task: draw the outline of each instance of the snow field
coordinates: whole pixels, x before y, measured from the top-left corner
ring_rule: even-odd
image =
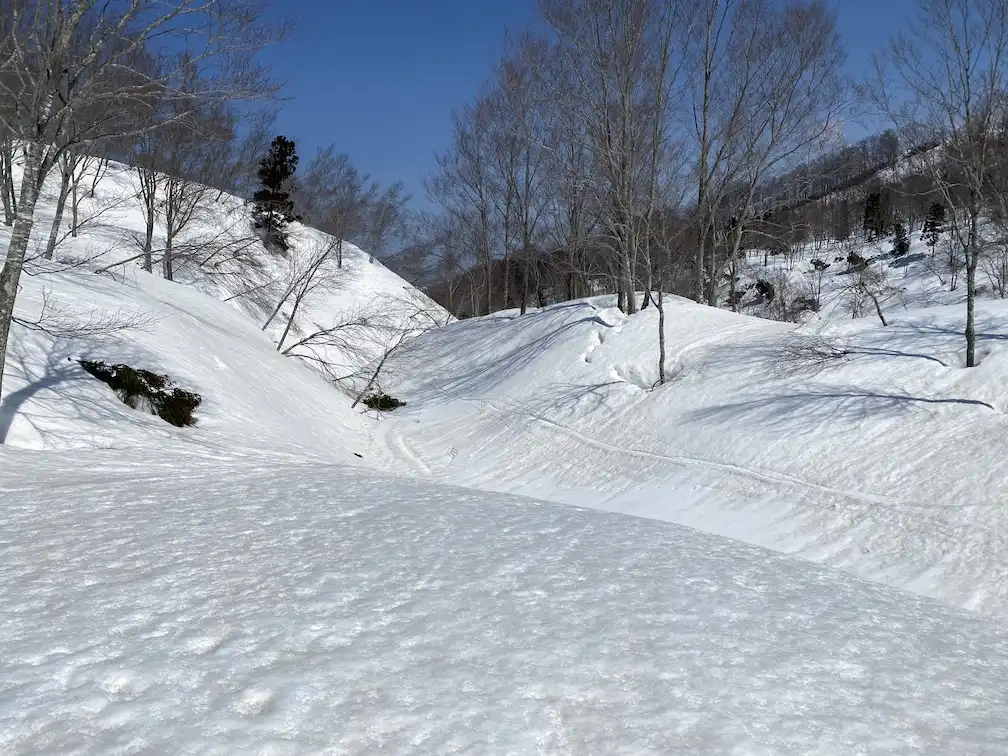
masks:
[[[979,618],[749,546],[664,523],[420,483],[332,465],[141,459],[128,462],[109,452],[27,454],[6,450],[0,480],[5,506],[0,513],[5,569],[0,576],[0,665],[0,749],[7,753],[642,753],[824,754],[997,753],[1008,746],[1003,679],[1008,671],[1008,636]]]

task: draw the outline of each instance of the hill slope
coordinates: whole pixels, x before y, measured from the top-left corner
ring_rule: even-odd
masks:
[[[309,454],[330,446],[352,460],[364,442],[362,421],[348,409],[349,399],[327,381],[350,393],[361,388],[374,363],[398,337],[444,322],[442,309],[353,245],[343,244],[341,266],[337,267],[331,237],[297,223],[291,227],[291,251],[286,257],[268,253],[251,232],[249,211],[238,198],[210,193],[192,225],[176,242],[175,282],[165,281],[157,264],[165,233],[160,221],[155,225],[154,274],[143,272],[139,253],[146,222],[138,204],[138,176],[126,166],[112,163],[98,180],[94,196],[81,199],[79,236],[70,237],[66,220],[53,260],[43,260],[58,189],[50,179],[37,208],[31,258],[22,281],[6,369],[0,413],[0,438],[9,445],[48,448],[92,446],[160,446],[177,442],[204,448],[286,448]],[[204,398],[196,430],[178,431],[156,419],[128,409],[76,364],[82,358],[119,362],[165,374]],[[284,297],[320,254],[328,257],[295,310],[295,296]],[[5,248],[11,229],[0,226],[0,248]]]
[[[969,607],[1001,613],[1008,611],[1008,548],[1005,544],[1008,465],[1001,444],[1008,433],[1005,398],[1008,385],[1007,304],[983,302],[978,318],[983,364],[974,370],[962,369],[961,307],[906,311],[887,328],[869,319],[802,328],[735,314],[676,299],[666,304],[669,384],[652,391],[657,375],[657,315],[653,307],[628,319],[604,299],[559,305],[521,318],[507,314],[455,324],[420,338],[403,357],[391,390],[410,404],[382,425],[390,458],[412,473],[490,490],[511,492],[677,522],[807,557]]]

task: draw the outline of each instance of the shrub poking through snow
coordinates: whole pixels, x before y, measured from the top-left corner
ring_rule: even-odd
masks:
[[[193,414],[203,400],[199,395],[176,387],[169,377],[123,364],[110,365],[100,361],[79,360],[80,364],[86,371],[112,388],[123,403],[134,409],[149,412],[178,427],[188,427],[197,424]]]
[[[368,407],[377,411],[391,411],[397,408],[404,406],[406,403],[396,398],[382,392],[376,392],[364,398],[363,403]]]
[[[764,279],[759,279],[756,283],[756,289],[762,301],[768,303],[773,301],[775,297],[775,287],[771,281]]]
[[[851,251],[847,256],[846,260],[851,271],[856,271],[864,268],[867,263],[864,257],[863,257],[856,252]]]

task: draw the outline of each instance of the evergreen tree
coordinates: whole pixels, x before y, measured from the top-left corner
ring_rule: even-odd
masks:
[[[910,240],[906,228],[903,223],[897,223],[894,229],[893,250],[895,257],[900,257],[907,254],[910,249]]]
[[[271,144],[269,152],[261,161],[257,172],[261,187],[253,195],[253,219],[256,228],[263,232],[264,243],[278,247],[287,251],[286,225],[301,218],[295,212],[289,189],[290,181],[297,169],[299,159],[296,153],[295,143],[283,136],[277,136]]]
[[[874,190],[868,193],[865,202],[863,228],[865,233],[868,238],[877,238],[885,233],[885,214],[883,204],[882,192],[878,190]]]
[[[924,222],[922,237],[931,249],[932,256],[934,256],[935,250],[944,227],[945,215],[945,206],[940,203],[936,202],[931,204],[927,215]]]

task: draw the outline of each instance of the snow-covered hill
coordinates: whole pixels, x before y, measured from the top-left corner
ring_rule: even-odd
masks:
[[[354,247],[345,249],[344,264],[309,295],[285,336],[289,304],[266,326],[277,295],[328,238],[295,226],[291,256],[273,257],[260,247],[227,257],[247,239],[247,211],[225,196],[204,216],[194,249],[223,259],[181,258],[174,283],[137,269],[132,174],[113,166],[94,200],[105,209],[49,262],[35,258],[22,283],[0,410],[0,745],[4,753],[683,753],[792,754],[999,753],[1008,743],[1004,719],[1008,637],[997,622],[757,547],[787,551],[951,602],[1004,615],[1008,608],[1005,432],[1007,304],[984,303],[980,313],[982,365],[961,369],[961,306],[892,313],[888,329],[870,318],[791,326],[670,299],[666,303],[669,384],[656,390],[657,320],[654,307],[627,319],[606,300],[571,302],[522,317],[509,313],[428,330],[394,355],[384,385],[409,405],[378,420],[356,409],[331,380],[354,386],[398,337],[442,322],[445,313]],[[162,372],[203,397],[194,428],[179,429],[124,405],[76,362],[85,357]],[[52,197],[40,204],[37,243],[43,248]]]
[[[958,604],[1004,615],[1008,610],[1008,462],[1002,448],[1008,433],[1008,303],[983,302],[978,315],[982,364],[973,370],[962,369],[962,306],[893,313],[888,329],[875,318],[798,326],[749,317],[670,298],[665,305],[669,384],[651,391],[657,379],[657,314],[653,307],[628,319],[605,300],[573,302],[521,317],[508,314],[454,324],[420,338],[403,357],[391,389],[410,405],[382,423],[389,456],[415,474],[489,490],[510,492],[681,523],[809,558]]]
[[[38,448],[159,446],[173,442],[203,451],[216,447],[296,450],[354,459],[364,440],[361,420],[348,407],[350,400],[330,383],[348,391],[361,388],[373,363],[405,332],[414,333],[444,322],[444,311],[413,287],[351,244],[343,244],[341,268],[329,260],[295,313],[280,354],[276,348],[292,315],[294,296],[288,298],[264,328],[286,291],[334,240],[299,223],[291,226],[291,251],[285,256],[269,253],[251,233],[248,209],[236,198],[209,192],[199,216],[177,242],[176,281],[142,271],[138,242],[146,229],[135,171],[113,162],[97,183],[94,196],[81,199],[79,235],[70,237],[66,218],[53,261],[42,259],[51,224],[58,186],[48,181],[37,209],[29,262],[19,296],[6,369],[0,415],[0,438],[8,445]],[[165,374],[203,397],[196,430],[177,431],[159,420],[128,409],[76,363],[82,358],[119,362]],[[164,228],[155,226],[155,262],[163,244]],[[0,226],[0,249],[5,248],[11,229]]]

